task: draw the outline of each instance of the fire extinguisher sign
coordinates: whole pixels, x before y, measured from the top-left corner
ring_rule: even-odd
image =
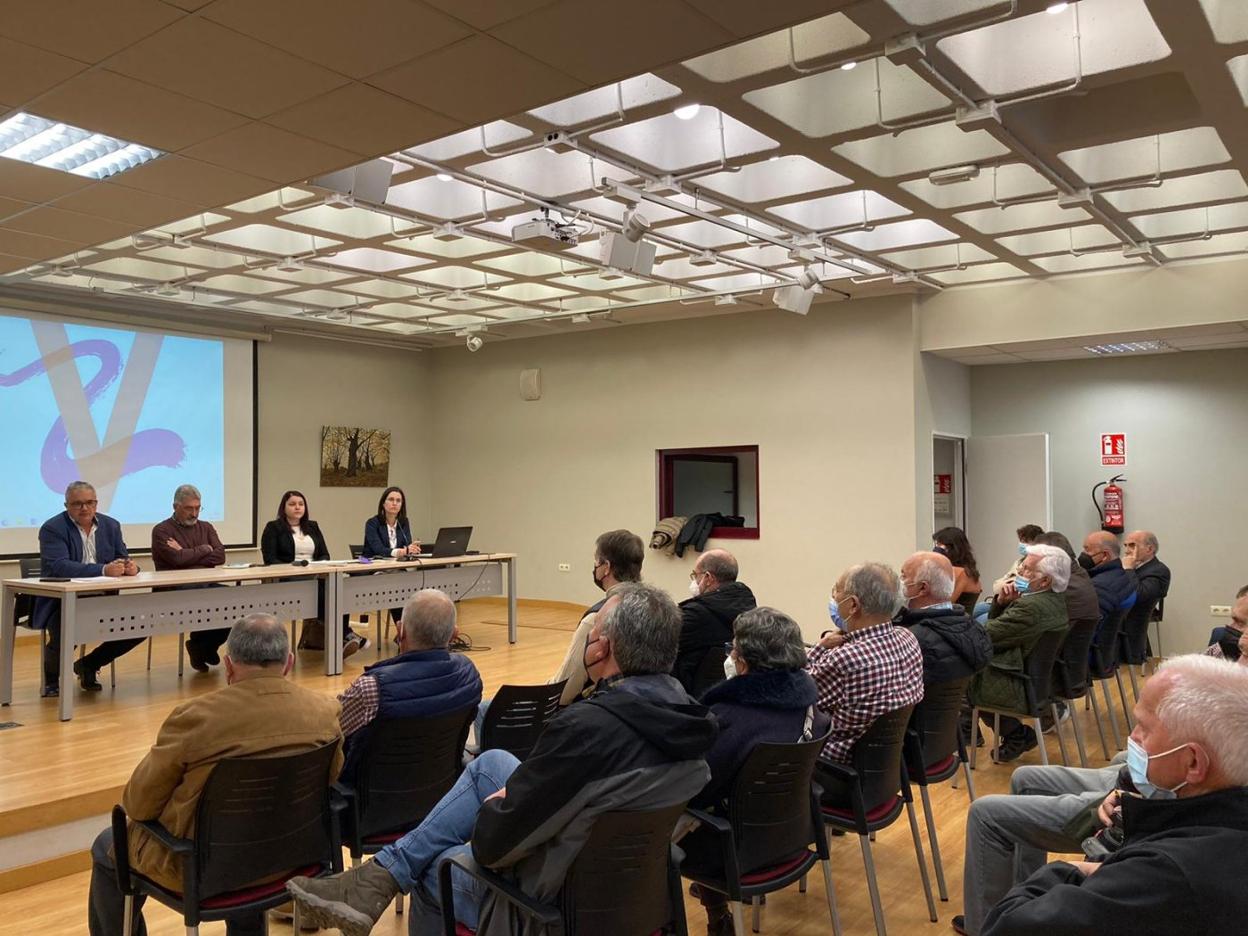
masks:
[[[1125,433],[1102,433],[1100,437],[1101,466],[1123,466],[1127,465]]]

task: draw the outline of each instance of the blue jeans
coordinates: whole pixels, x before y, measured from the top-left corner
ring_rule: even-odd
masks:
[[[466,767],[452,788],[431,811],[420,825],[377,854],[374,860],[387,870],[403,891],[413,895],[413,905],[418,899],[424,907],[413,906],[408,930],[411,935],[441,933],[440,908],[438,897],[438,866],[443,858],[471,854],[469,842],[480,807],[487,797],[502,789],[520,761],[508,752],[493,750],[481,754]],[[477,881],[459,871],[452,875],[455,917],[474,931],[478,924],[479,904],[486,888]]]

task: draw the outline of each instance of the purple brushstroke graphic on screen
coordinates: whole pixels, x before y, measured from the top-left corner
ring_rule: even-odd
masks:
[[[117,444],[128,444],[128,450],[120,471],[121,478],[151,467],[178,467],[183,463],[186,453],[185,442],[179,434],[170,430],[154,428],[142,430],[119,440]],[[61,493],[71,481],[83,477],[71,452],[65,420],[62,415],[52,425],[43,445],[40,462],[42,479],[50,490]],[[72,357],[94,357],[100,364],[99,370],[83,389],[89,406],[115,382],[122,372],[121,353],[114,343],[104,340],[83,340],[67,345]],[[0,374],[0,387],[14,387],[46,372],[48,364],[41,358],[9,374]]]

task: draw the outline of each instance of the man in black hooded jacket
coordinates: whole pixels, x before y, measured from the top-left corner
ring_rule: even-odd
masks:
[[[677,657],[672,674],[692,696],[707,688],[696,685],[698,671],[709,651],[716,654],[715,664],[722,666],[724,644],[733,640],[733,625],[738,615],[757,606],[754,594],[745,584],[737,581],[738,563],[727,550],[715,549],[703,553],[698,559],[690,576],[692,597],[680,603],[682,623]]]
[[[951,600],[955,579],[953,568],[947,557],[934,552],[917,552],[907,559],[901,566],[901,584],[908,606],[896,617],[896,623],[911,630],[918,641],[923,655],[924,685],[935,685],[970,677],[984,667],[993,657],[992,643],[985,629],[970,618],[962,607],[952,604]]]

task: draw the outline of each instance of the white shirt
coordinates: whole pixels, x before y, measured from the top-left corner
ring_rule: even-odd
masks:
[[[96,531],[98,527],[98,521],[93,518],[91,529],[89,534],[82,531],[82,529],[79,525],[77,528],[83,540],[83,564],[96,564]]]
[[[311,561],[315,552],[315,545],[313,539],[305,534],[300,529],[292,528],[291,530],[294,541],[295,560],[301,559]]]
[[[395,525],[388,525],[387,528],[390,548],[393,550],[397,548],[397,524]]]

